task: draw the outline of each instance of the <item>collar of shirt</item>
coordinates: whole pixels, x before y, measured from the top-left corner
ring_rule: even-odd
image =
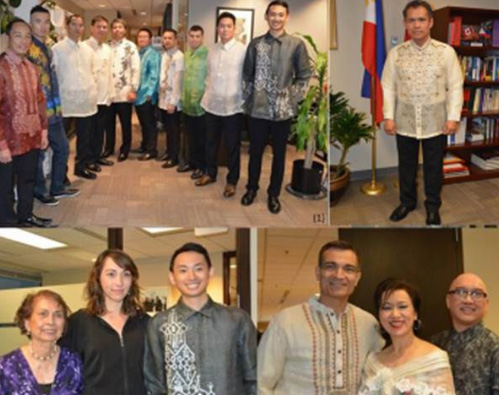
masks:
[[[187,319],[196,314],[201,314],[207,317],[211,317],[214,304],[213,300],[208,295],[208,300],[204,306],[198,311],[192,309],[183,302],[183,301],[181,297],[177,304],[177,308],[180,314],[185,318],[182,319]]]
[[[313,296],[309,299],[309,303],[314,309],[319,311],[329,316],[333,316],[339,319],[344,315],[348,315],[350,311],[350,307],[348,304],[345,309],[342,313],[337,313],[331,308],[319,302],[319,301],[317,296]]]
[[[95,48],[96,47],[101,47],[103,43],[102,43],[94,37],[92,36],[90,36],[88,40],[91,45]]]
[[[432,40],[431,37],[422,45],[424,46],[420,46],[411,39],[410,41],[409,41],[412,46],[416,49],[422,51],[426,50],[431,44]]]
[[[69,44],[72,48],[79,48],[80,46],[81,40],[76,41],[78,42],[72,40],[71,38],[67,37],[66,37]]]
[[[203,45],[200,45],[198,48],[194,49],[193,49],[189,47],[188,48],[186,52],[186,54],[187,54],[193,57],[198,55],[205,51],[207,51],[207,47]]]
[[[127,39],[123,38],[119,40],[115,40],[113,39],[111,40],[111,44],[114,45],[118,46],[124,42],[125,42],[125,40]]]
[[[460,344],[467,343],[471,341],[472,339],[476,338],[479,333],[484,329],[482,321],[476,325],[464,331],[460,332],[458,332],[454,329],[452,329],[451,333],[451,337],[452,341],[454,341]]]
[[[166,50],[166,52],[169,56],[173,56],[178,50],[178,49],[179,48],[176,47],[172,48],[168,50]]]
[[[149,46],[146,46],[142,48],[139,50],[139,54],[142,55],[147,51],[152,48],[152,45],[147,45]]]
[[[38,47],[39,47],[43,49],[47,47],[47,45],[43,42],[33,35],[32,36],[32,43]]]
[[[268,41],[276,41],[280,43],[282,43],[283,39],[288,36],[287,32],[285,31],[278,37],[273,36],[269,30],[265,35],[265,40]]]
[[[6,52],[7,58],[13,63],[17,65],[21,64],[24,60],[25,58],[24,56],[20,56],[10,49],[7,49]]]
[[[234,36],[231,40],[224,44],[220,41],[220,45],[223,50],[228,51],[236,44],[237,41]]]

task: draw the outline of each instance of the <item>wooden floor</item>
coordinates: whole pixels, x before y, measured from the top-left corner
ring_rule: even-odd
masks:
[[[285,191],[284,186],[290,182],[292,161],[296,158],[301,158],[303,154],[296,154],[294,147],[288,147],[286,170],[281,200],[282,210],[276,215],[268,212],[266,189],[268,185],[271,160],[271,149],[267,150],[264,157],[259,193],[253,205],[245,207],[240,204],[240,200],[245,191],[247,181],[248,143],[242,146],[241,176],[235,197],[225,199],[222,195],[227,168],[220,168],[217,182],[203,187],[196,187],[190,177],[190,173],[177,173],[175,169],[161,169],[161,162],[151,161],[142,162],[137,160],[137,155],[131,154],[129,160],[117,164],[116,157],[110,157],[115,163],[113,167],[104,167],[97,180],[91,181],[70,176],[72,187],[79,188],[81,192],[80,196],[61,200],[59,205],[54,207],[45,206],[36,201],[34,211],[37,215],[51,218],[60,226],[112,226],[116,227],[133,226],[156,226],[213,227],[220,226],[243,227],[291,227],[324,226],[327,221],[327,199],[315,201],[302,200]],[[133,148],[140,143],[139,127],[134,120]],[[165,143],[164,133],[160,133],[158,147],[161,155],[164,149]],[[74,139],[71,143],[70,168],[74,157],[75,144]],[[117,140],[120,134],[118,129]]]
[[[423,180],[419,177],[418,194],[419,201],[416,210],[412,212],[403,220],[397,223],[389,221],[388,217],[399,203],[399,193],[396,176],[379,180],[386,185],[387,190],[384,194],[374,197],[364,195],[359,189],[365,182],[353,182],[339,203],[330,210],[331,225],[336,226],[425,226],[426,213],[424,206]],[[443,204],[440,211],[443,226],[495,225],[499,224],[499,178],[486,180],[454,184],[444,186],[442,196]]]

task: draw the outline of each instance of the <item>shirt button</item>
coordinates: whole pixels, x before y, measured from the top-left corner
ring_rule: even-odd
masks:
[[[342,374],[342,370],[338,370],[339,371],[337,372],[340,376]]]
[[[341,354],[342,350],[338,350],[338,354]]]
[[[337,330],[337,334],[340,334],[341,333],[340,330]]]

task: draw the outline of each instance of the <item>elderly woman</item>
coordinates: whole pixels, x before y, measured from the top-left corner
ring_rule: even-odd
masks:
[[[364,369],[362,382],[359,395],[397,395],[401,394],[422,395],[455,395],[452,375],[447,354],[442,350],[416,336],[420,328],[419,311],[421,302],[417,290],[410,284],[402,280],[394,279],[389,279],[380,283],[375,292],[375,303],[383,333],[388,339],[388,346],[380,352],[369,354]]]
[[[0,358],[0,395],[40,395],[44,394],[57,395],[73,395],[82,394],[83,390],[82,364],[78,356],[67,349],[58,346],[56,342],[62,336],[70,310],[60,295],[49,290],[43,290],[33,294],[29,294],[24,300],[16,313],[15,322],[23,334],[27,335],[30,340],[29,343]]]
[[[78,353],[82,358],[85,383],[84,395],[146,395],[143,376],[143,362],[145,331],[149,317],[145,313],[140,300],[140,289],[138,283],[139,274],[136,265],[126,253],[118,250],[105,250],[97,259],[90,273],[85,290],[87,301],[87,307],[70,316],[68,331],[61,343]]]

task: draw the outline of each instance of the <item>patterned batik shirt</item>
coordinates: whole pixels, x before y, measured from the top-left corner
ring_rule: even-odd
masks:
[[[149,395],[169,394],[180,395],[256,395],[256,330],[248,314],[241,309],[226,307],[209,300],[200,311],[192,310],[181,301],[165,312],[157,314],[149,323],[147,331],[144,367],[145,382]]]
[[[260,343],[258,351],[258,395],[357,395],[360,383],[362,370],[369,353],[379,351],[384,343],[379,332],[377,321],[372,315],[349,303],[343,313],[339,314],[332,309],[320,303],[316,297],[311,297],[307,303],[284,309],[273,318]]]
[[[480,323],[470,329],[460,332],[453,330],[446,331],[434,336],[431,340],[434,344],[448,352],[452,369],[456,392],[457,395],[499,395],[499,337]]]
[[[297,112],[298,104],[303,98],[306,92],[308,82],[312,75],[312,69],[304,41],[296,37],[291,36],[286,33],[278,37],[274,37],[270,32],[251,41],[247,51],[243,69],[243,87],[246,113],[255,118],[277,121],[287,120],[295,116]]]
[[[40,76],[40,80],[46,101],[47,109],[47,116],[50,124],[54,124],[58,122],[62,119],[61,108],[61,100],[60,98],[58,82],[55,70],[52,64],[52,49],[33,36],[31,44],[26,57],[37,67]]]
[[[419,46],[411,40],[398,45],[389,52],[382,75],[383,99],[383,113],[385,119],[395,120],[398,134],[419,139],[430,138],[441,134],[446,121],[460,121],[463,102],[463,85],[464,77],[454,49],[448,45],[435,40],[429,39],[423,46]]]
[[[110,44],[112,52],[112,71],[114,83],[114,91],[115,95],[113,99],[113,103],[128,102],[128,96],[130,92],[137,92],[140,82],[140,58],[138,50],[134,43],[126,39],[122,39],[119,41],[112,40]]]
[[[137,106],[144,104],[148,100],[150,100],[152,105],[156,105],[158,101],[158,92],[161,61],[161,54],[151,45],[150,45],[143,48],[141,48],[139,52],[141,61],[141,75],[139,88],[137,92],[137,96],[134,104]]]
[[[181,110],[180,101],[182,90],[184,74],[184,54],[177,48],[172,48],[172,49],[164,51],[161,58],[161,68],[159,86],[159,92],[158,107],[163,110],[167,110],[169,105],[176,106],[177,110]]]
[[[204,115],[205,112],[200,103],[205,90],[205,83],[207,72],[207,60],[208,50],[206,46],[201,46],[194,50],[188,49],[185,54],[185,66],[184,81],[181,100],[182,111],[187,115],[195,117]]]

